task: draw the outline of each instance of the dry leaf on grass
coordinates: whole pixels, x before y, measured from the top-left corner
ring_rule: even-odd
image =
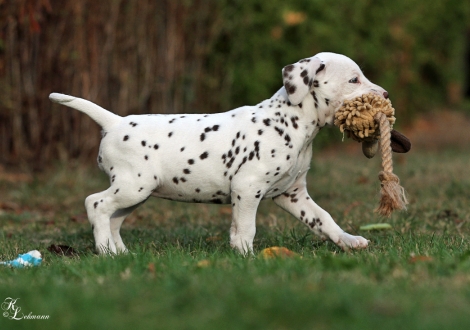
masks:
[[[433,261],[433,258],[428,256],[425,256],[420,255],[416,256],[412,256],[408,261],[410,263],[425,262],[429,262]]]
[[[260,256],[264,258],[265,259],[270,259],[279,257],[284,258],[288,258],[299,257],[299,256],[296,252],[291,251],[284,247],[271,247],[263,249],[260,253]]]
[[[147,266],[147,270],[152,274],[155,274],[155,264],[153,263],[149,263]]]
[[[209,260],[205,259],[203,260],[201,260],[197,262],[196,266],[200,268],[204,268],[210,266],[211,262]]]
[[[205,240],[206,242],[210,242],[221,241],[222,239],[222,237],[220,236],[209,236],[211,237],[207,237]]]

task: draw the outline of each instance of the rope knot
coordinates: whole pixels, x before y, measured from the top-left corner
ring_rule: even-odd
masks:
[[[397,184],[401,183],[400,182],[399,178],[394,173],[385,171],[381,171],[378,176],[380,181],[382,184],[382,185],[386,182],[393,182]]]

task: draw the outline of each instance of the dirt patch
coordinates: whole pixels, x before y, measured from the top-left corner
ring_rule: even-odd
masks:
[[[32,177],[31,173],[22,171],[17,169],[11,169],[13,168],[6,169],[1,163],[0,166],[0,181],[5,181],[11,183],[17,183],[21,182],[28,183],[32,182],[33,177]]]
[[[429,150],[437,150],[447,148],[468,148],[470,145],[470,117],[462,112],[443,110],[439,112],[429,113],[416,119],[412,125],[404,130],[406,135],[412,140],[413,148]]]

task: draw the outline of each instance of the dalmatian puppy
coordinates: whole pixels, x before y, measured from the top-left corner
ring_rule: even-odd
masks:
[[[159,115],[132,115],[120,117],[87,100],[56,93],[50,94],[50,100],[78,110],[88,115],[102,127],[102,138],[98,158],[99,167],[110,177],[110,187],[104,191],[88,196],[85,201],[86,210],[91,224],[98,253],[115,253],[128,251],[120,236],[120,227],[127,216],[151,196],[184,202],[232,204],[232,222],[230,230],[230,244],[244,254],[252,251],[256,228],[256,211],[261,200],[269,198],[304,224],[314,233],[325,239],[329,239],[345,250],[368,247],[368,239],[348,234],[339,227],[330,215],[313,201],[306,189],[306,177],[312,157],[312,141],[322,127],[333,124],[335,111],[342,105],[343,101],[371,92],[387,99],[388,94],[384,89],[372,83],[366,78],[357,64],[346,56],[332,53],[321,53],[282,68],[283,87],[270,98],[252,106],[245,106],[223,113],[207,114]]]

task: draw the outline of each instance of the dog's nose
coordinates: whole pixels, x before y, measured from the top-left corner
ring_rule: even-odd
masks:
[[[384,98],[387,99],[389,98],[389,95],[387,91],[384,91],[383,94]]]

